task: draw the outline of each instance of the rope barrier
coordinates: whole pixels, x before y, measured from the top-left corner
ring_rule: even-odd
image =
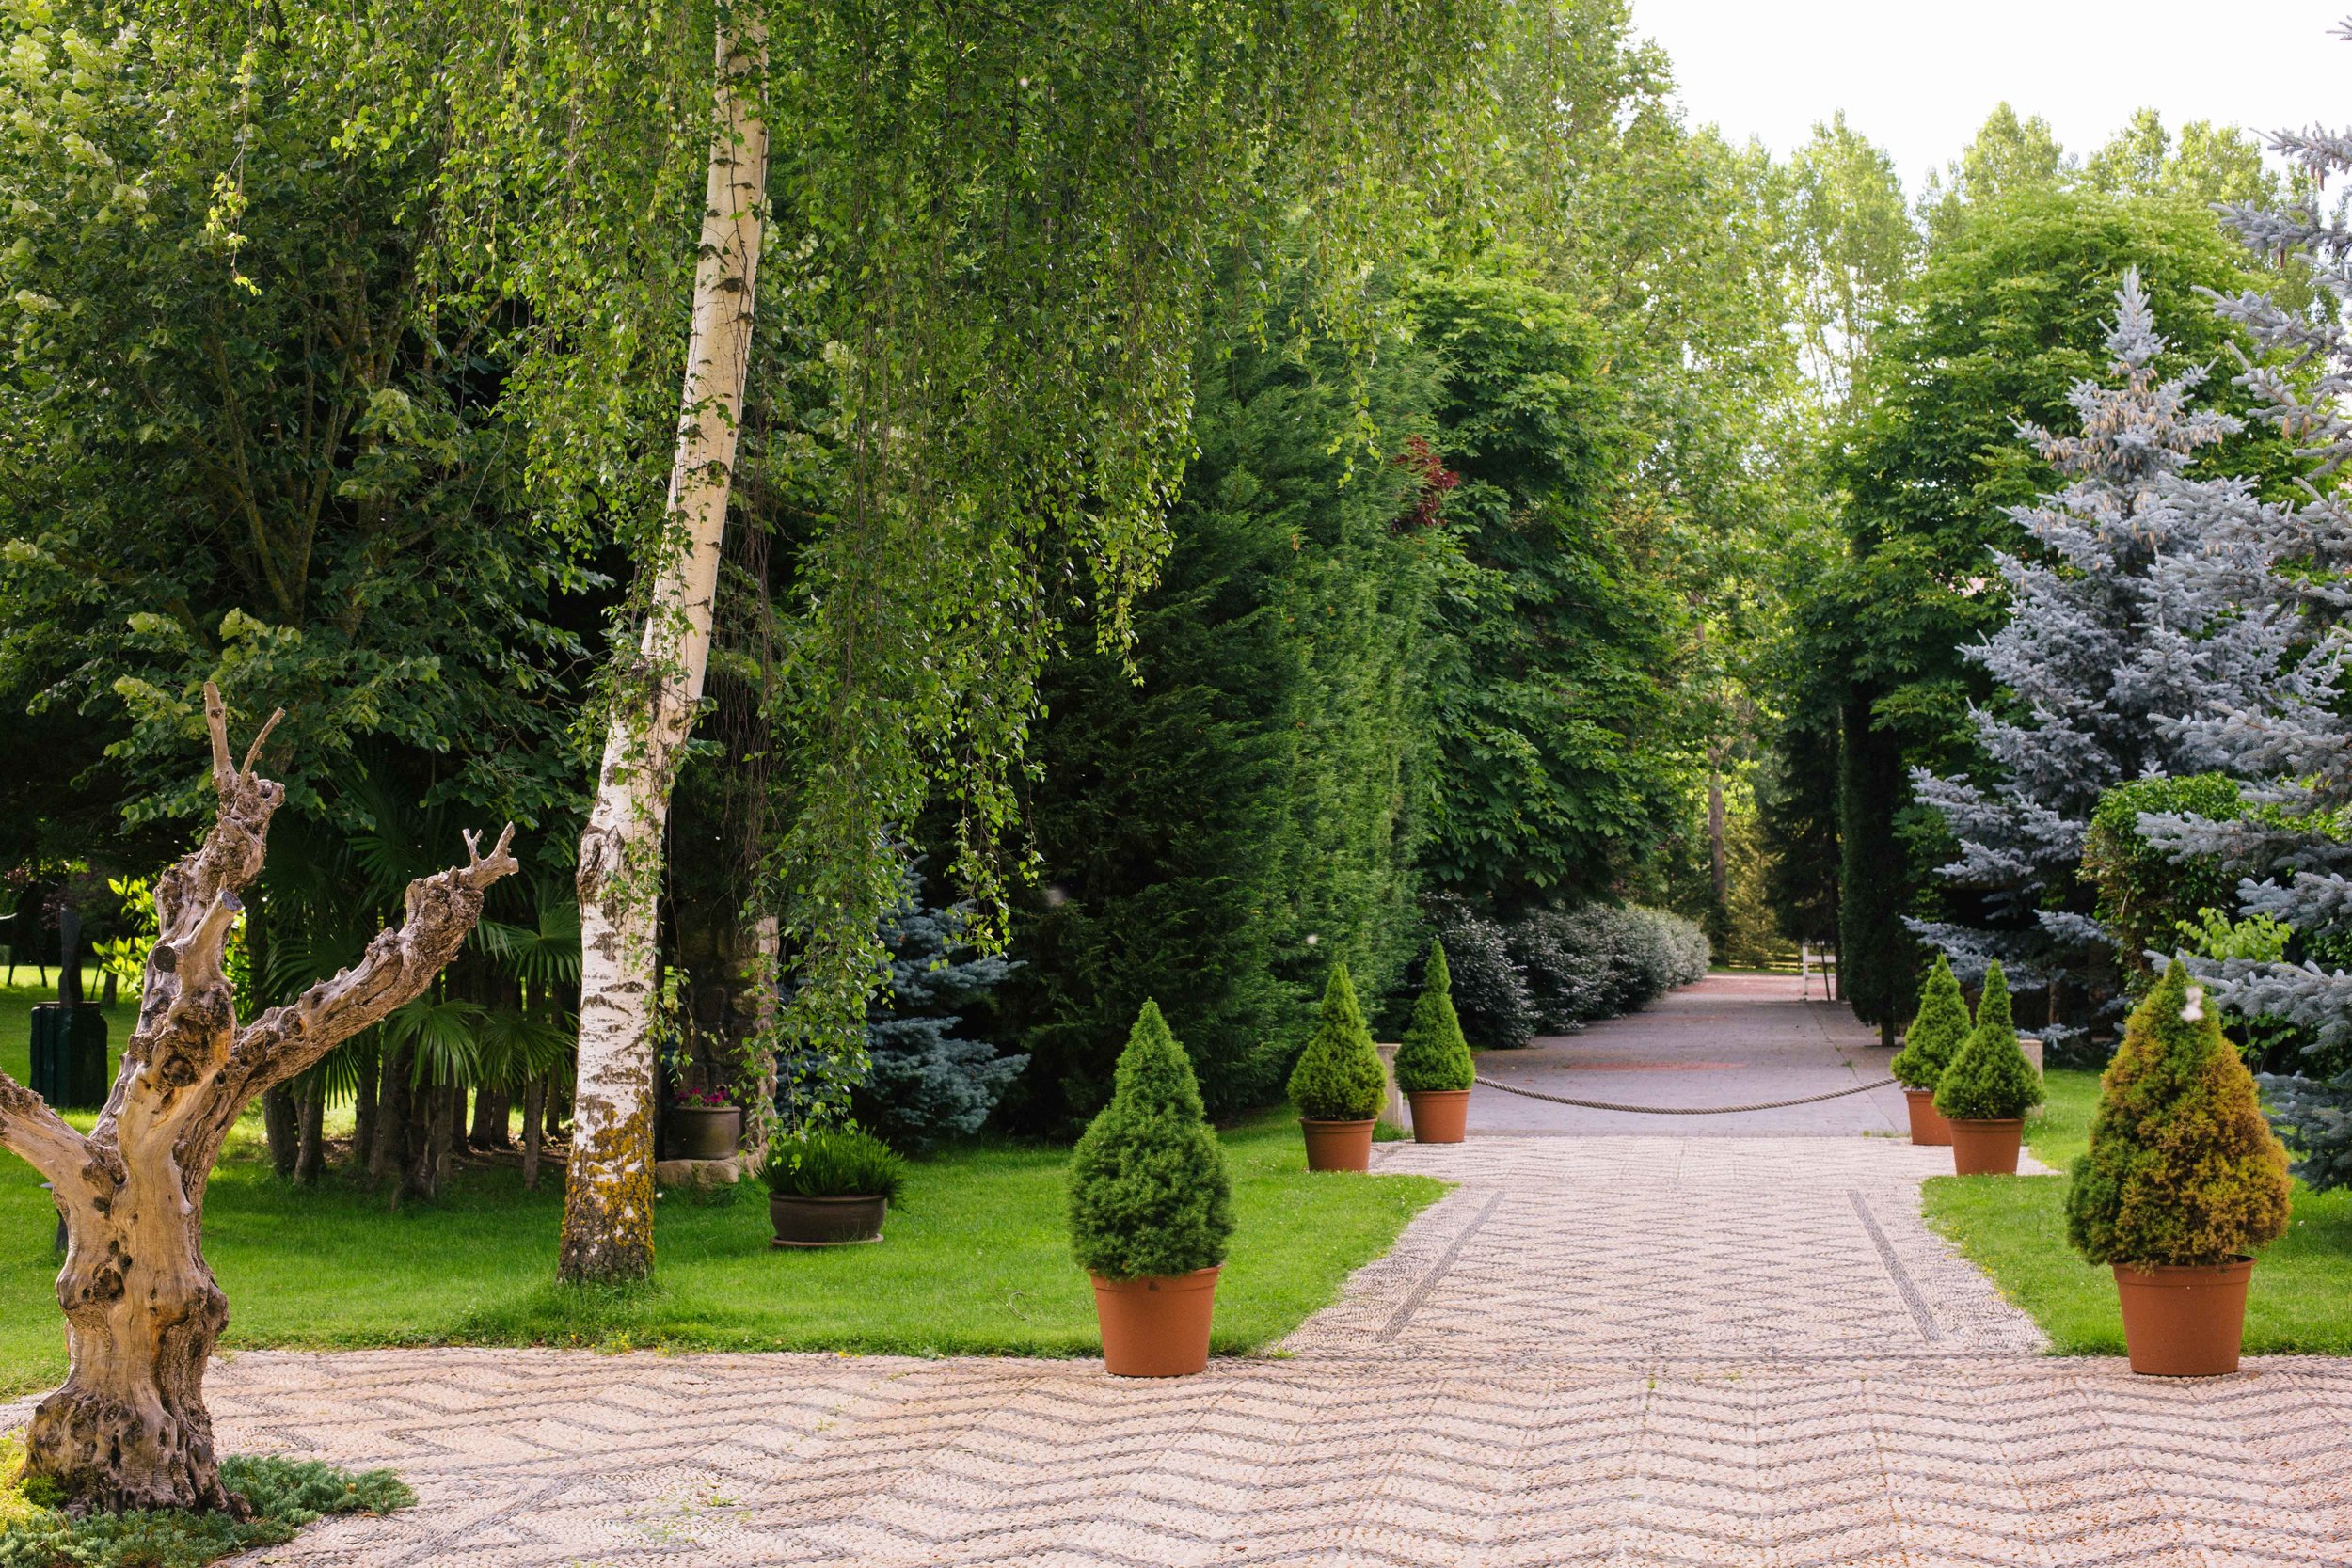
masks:
[[[1705,1107],[1671,1107],[1633,1105],[1577,1099],[1507,1085],[1479,1076],[1474,1079],[1476,1085],[1508,1093],[1578,1108],[1646,1115],[1681,1116],[1735,1114],[1790,1107],[1851,1096],[1896,1085],[1898,1081],[1892,1077],[1820,1095],[1747,1105]]]

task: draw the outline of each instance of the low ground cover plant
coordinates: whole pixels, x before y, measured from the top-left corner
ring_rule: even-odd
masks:
[[[250,1506],[250,1518],[168,1509],[72,1516],[40,1494],[40,1482],[17,1482],[24,1453],[16,1438],[0,1438],[0,1568],[198,1568],[241,1551],[288,1542],[303,1528],[328,1514],[345,1513],[387,1513],[414,1504],[414,1493],[389,1471],[349,1472],[321,1464],[273,1457],[230,1457],[220,1462],[223,1484]]]
[[[778,1195],[815,1197],[879,1196],[896,1201],[905,1182],[906,1162],[877,1136],[859,1131],[821,1130],[774,1144],[760,1173],[770,1191]]]
[[[1990,964],[1974,1027],[1936,1085],[1935,1108],[1951,1120],[2003,1120],[2019,1117],[2044,1100],[2041,1079],[2025,1056],[2011,1020],[2010,998],[2000,964]]]
[[[1318,1021],[1288,1081],[1289,1096],[1302,1117],[1310,1119],[1360,1121],[1375,1117],[1386,1095],[1387,1077],[1363,1017],[1345,963],[1333,964]]]
[[[2237,1049],[2223,1036],[2212,1003],[2176,958],[2132,1014],[2116,1057],[2105,1073],[2089,1148],[2074,1165],[2067,1203],[2068,1240],[2088,1261],[2142,1269],[2169,1265],[2215,1265],[2250,1255],[2282,1235],[2288,1223],[2291,1186],[2284,1149],[2264,1116],[2255,1084]]]
[[[1890,1061],[1889,1071],[1906,1089],[1934,1090],[1973,1026],[1965,1001],[1946,957],[1939,955],[1923,987],[1919,1008],[1905,1037],[1904,1048]]]
[[[1407,1093],[1470,1089],[1475,1079],[1474,1063],[1452,1000],[1450,968],[1442,941],[1432,941],[1422,988],[1398,1048],[1394,1068],[1398,1087]]]
[[[1071,1162],[1069,1222],[1073,1251],[1082,1268],[1112,1280],[1180,1275],[1221,1264],[1234,1228],[1232,1185],[1218,1140],[1208,1125],[1191,1062],[1169,1030],[1155,1003],[1146,1001],[1117,1066],[1113,1097],[1082,1135]]]

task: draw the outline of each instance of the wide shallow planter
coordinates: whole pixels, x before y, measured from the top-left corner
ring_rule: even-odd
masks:
[[[2113,1264],[2124,1327],[2129,1363],[2135,1373],[2178,1377],[2223,1375],[2238,1370],[2248,1289],[2254,1259],[2244,1258],[2220,1265],[2160,1266],[2145,1270]]]
[[[1956,1174],[1963,1176],[2016,1174],[2022,1141],[2023,1118],[1981,1119],[1947,1118]]]
[[[1128,1377],[1172,1377],[1204,1371],[1209,1354],[1215,1293],[1219,1265],[1179,1275],[1114,1280],[1092,1276],[1107,1373]]]
[[[1470,1090],[1464,1089],[1446,1091],[1410,1091],[1407,1097],[1410,1104],[1412,1130],[1416,1142],[1427,1144],[1452,1144],[1464,1142]]]
[[[772,1246],[801,1248],[849,1245],[880,1242],[888,1199],[881,1196],[812,1196],[777,1193],[771,1195],[771,1214],[775,1236]]]
[[[1917,1147],[1948,1147],[1953,1141],[1949,1123],[1933,1105],[1933,1090],[1905,1088],[1904,1093],[1908,1108],[1911,1141]]]
[[[1302,1117],[1300,1123],[1304,1136],[1308,1166],[1311,1171],[1360,1172],[1368,1170],[1375,1117],[1359,1120],[1324,1120]]]
[[[742,1110],[731,1105],[718,1107],[675,1106],[669,1110],[671,1158],[680,1160],[731,1160],[739,1151],[742,1128]]]

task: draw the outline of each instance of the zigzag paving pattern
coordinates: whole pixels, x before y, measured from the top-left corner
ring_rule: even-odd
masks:
[[[763,1568],[767,1565],[1434,1565],[2340,1564],[2352,1560],[2352,1373],[2326,1359],[2274,1359],[2212,1384],[2136,1381],[2118,1362],[2048,1359],[2033,1328],[1918,1224],[1916,1182],[1945,1157],[1883,1140],[1481,1138],[1453,1149],[1388,1146],[1384,1165],[1444,1174],[1462,1183],[1272,1358],[1217,1363],[1206,1376],[1162,1384],[1107,1380],[1091,1362],[718,1355],[671,1357],[485,1350],[239,1355],[211,1384],[225,1445],[394,1466],[420,1491],[421,1506],[390,1519],[331,1521],[249,1560],[317,1568]]]

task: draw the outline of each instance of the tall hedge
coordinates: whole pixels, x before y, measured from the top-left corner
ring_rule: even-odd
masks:
[[[1387,1079],[1343,961],[1332,964],[1318,1021],[1287,1082],[1290,1098],[1305,1118],[1323,1120],[1364,1120],[1375,1117],[1385,1098]]]
[[[1906,1088],[1933,1090],[1973,1027],[1963,995],[1946,958],[1939,955],[1922,990],[1920,1007],[1906,1034],[1904,1048],[1891,1060],[1889,1070]]]
[[[2175,960],[2131,1015],[2119,1052],[2105,1074],[2089,1150],[2074,1165],[2067,1202],[2068,1239],[2089,1261],[2138,1267],[2217,1264],[2251,1253],[2283,1234],[2288,1222],[2290,1187],[2285,1152],[2263,1114],[2256,1086],[2238,1052],[2222,1035],[2212,999]]]
[[[2097,888],[2096,918],[2114,935],[2118,958],[2132,994],[2145,993],[2155,978],[2148,952],[2171,950],[2181,923],[2195,923],[2204,908],[2236,909],[2236,874],[2202,856],[2178,860],[2139,834],[2138,820],[2143,814],[2187,813],[2218,820],[2230,819],[2240,811],[2238,782],[2218,774],[2137,779],[2109,788],[2094,808],[2082,856],[2082,877]]]
[[[1145,1001],[1117,1066],[1112,1098],[1079,1140],[1071,1165],[1069,1220],[1075,1257],[1089,1272],[1112,1279],[1184,1275],[1222,1262],[1233,1225],[1229,1180],[1220,1145],[1208,1124],[1192,1066],[1153,1002]]]
[[[1939,1081],[1934,1104],[1947,1118],[1962,1120],[1996,1120],[2019,1117],[2044,1099],[2042,1082],[2023,1053],[2011,1018],[2010,998],[2001,966],[1995,961],[1988,969],[1974,1027]]]
[[[1451,977],[1443,942],[1433,940],[1425,968],[1423,985],[1399,1046],[1394,1071],[1400,1088],[1406,1092],[1450,1091],[1470,1089],[1475,1079],[1474,1063],[1451,998]]]

